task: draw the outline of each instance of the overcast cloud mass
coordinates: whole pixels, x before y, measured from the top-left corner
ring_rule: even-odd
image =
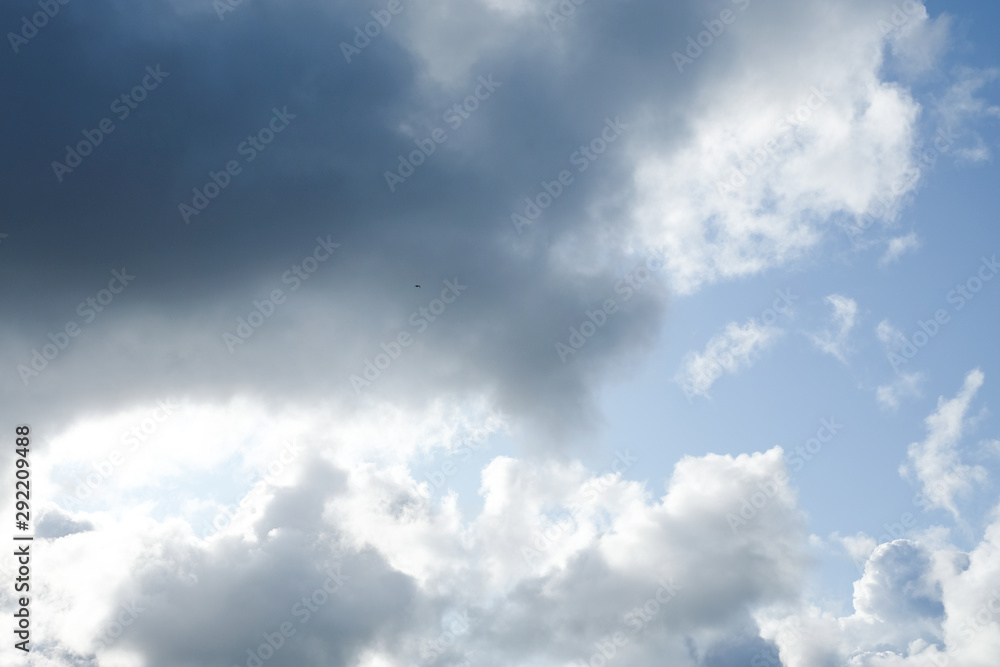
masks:
[[[0,572],[4,633],[0,664],[39,667],[607,667],[996,667],[1000,653],[1000,435],[996,325],[1000,299],[995,152],[1000,144],[998,10],[991,3],[845,0],[376,0],[361,2],[302,0],[14,1],[3,5],[0,253],[0,512],[10,527]],[[30,469],[30,528],[16,527],[14,482]],[[30,543],[30,584],[19,589],[17,548]],[[30,454],[16,453],[17,426],[30,432]],[[16,634],[22,608],[30,611],[30,642]]]

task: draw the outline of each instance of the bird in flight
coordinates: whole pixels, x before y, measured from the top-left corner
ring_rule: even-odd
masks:
[[[417,288],[418,288],[422,287],[418,284],[414,286]]]

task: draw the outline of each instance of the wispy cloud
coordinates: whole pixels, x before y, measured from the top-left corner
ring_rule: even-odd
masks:
[[[890,239],[885,252],[879,261],[879,266],[883,268],[897,261],[906,253],[920,247],[921,243],[919,238],[915,232],[912,232],[907,235]]]
[[[896,349],[906,341],[905,335],[891,324],[888,319],[884,319],[876,326],[876,335],[879,341],[888,349]]]
[[[962,389],[954,399],[939,398],[937,410],[926,418],[927,436],[922,442],[913,443],[909,446],[907,460],[900,468],[900,474],[908,478],[914,478],[920,482],[924,496],[928,499],[929,506],[946,509],[958,520],[959,514],[955,501],[956,496],[970,488],[973,482],[982,482],[987,472],[981,467],[962,464],[957,448],[968,423],[966,417],[972,400],[984,382],[985,376],[981,370],[975,369],[966,376]]]
[[[877,387],[876,392],[876,397],[880,406],[887,410],[894,410],[898,408],[902,399],[920,396],[920,390],[925,377],[923,373],[915,372],[913,373],[902,373],[891,383]]]
[[[753,319],[741,326],[734,322],[729,323],[723,332],[710,339],[703,352],[690,352],[685,357],[675,379],[682,387],[687,396],[699,395],[708,397],[711,386],[724,374],[734,374],[742,369],[750,367],[757,359],[762,351],[768,347],[784,333],[782,329],[772,326],[761,326]]]
[[[958,146],[955,154],[965,161],[976,163],[988,161],[993,154],[978,132],[966,129],[987,118],[1000,119],[1000,106],[990,104],[979,94],[982,89],[1000,77],[1000,68],[982,69],[963,67],[956,70],[955,81],[935,106],[935,112],[945,126],[968,135],[974,145]]]
[[[846,358],[849,334],[855,325],[857,317],[857,304],[853,299],[840,295],[834,294],[826,297],[826,301],[833,309],[831,320],[832,327],[822,332],[812,335],[811,339],[818,349],[835,357],[840,361],[846,363]]]

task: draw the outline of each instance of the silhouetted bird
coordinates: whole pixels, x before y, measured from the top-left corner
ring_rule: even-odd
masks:
[[[422,287],[418,284],[414,286],[417,288],[418,288]]]

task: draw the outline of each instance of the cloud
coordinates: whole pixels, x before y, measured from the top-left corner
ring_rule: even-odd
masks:
[[[77,522],[68,514],[57,509],[53,509],[39,516],[35,533],[36,537],[49,538],[58,538],[90,530],[94,527],[90,522],[86,521]]]
[[[703,352],[689,352],[684,358],[674,380],[679,383],[687,396],[698,395],[708,397],[710,388],[724,374],[734,374],[753,365],[763,351],[772,345],[784,332],[779,327],[758,324],[755,319],[751,319],[741,326],[734,322],[728,323],[723,332],[711,338],[708,342]]]
[[[876,335],[878,339],[887,350],[896,350],[906,342],[906,337],[901,331],[893,326],[887,319],[883,319],[876,327]]]
[[[917,545],[907,540],[897,540],[878,546],[868,558],[863,577],[854,584],[854,607],[859,617],[867,617],[885,624],[902,625],[916,616],[942,617],[944,611],[940,601],[940,593],[928,579],[932,564],[928,554]]]
[[[897,29],[889,33],[893,64],[909,77],[913,77],[930,72],[938,65],[943,54],[950,45],[950,36],[953,20],[951,16],[943,13],[931,20],[925,7],[916,3],[907,3],[904,15],[907,20]],[[894,4],[893,10],[899,6]]]
[[[574,461],[493,456],[481,470],[482,506],[466,516],[450,492],[435,500],[422,497],[413,467],[428,453],[456,451],[477,428],[449,428],[450,415],[396,411],[385,420],[388,444],[367,428],[375,415],[354,415],[282,414],[254,411],[272,434],[298,429],[311,452],[288,463],[287,479],[255,480],[231,523],[212,536],[198,537],[181,510],[164,505],[153,519],[149,507],[126,502],[105,510],[57,511],[65,520],[90,529],[46,538],[36,564],[50,574],[33,601],[40,613],[36,632],[47,638],[34,655],[57,666],[98,657],[102,663],[245,665],[252,654],[269,656],[267,664],[415,664],[476,659],[490,666],[533,659],[549,665],[586,660],[617,631],[629,640],[615,649],[631,664],[652,665],[666,657],[685,667],[747,663],[780,648],[782,664],[793,666],[856,664],[867,667],[914,666],[949,649],[988,661],[996,624],[982,623],[982,609],[1000,609],[1000,519],[994,518],[981,543],[966,554],[945,541],[943,531],[931,529],[880,545],[862,536],[844,540],[867,565],[854,587],[853,613],[840,617],[808,600],[805,584],[813,545],[779,448],[751,455],[683,457],[667,480],[629,481],[617,473],[599,474]],[[940,414],[965,412],[954,405],[976,386],[975,378],[957,399],[942,402]],[[41,454],[39,476],[56,470]],[[217,406],[221,422],[238,406]],[[185,409],[176,420],[206,420]],[[477,427],[490,430],[488,414]]]
[[[830,354],[845,364],[848,350],[848,337],[855,324],[857,313],[857,304],[853,299],[840,295],[834,294],[826,297],[826,302],[832,306],[833,312],[831,317],[832,323],[836,328],[835,330],[827,330],[811,336],[814,345],[824,353]]]
[[[954,131],[966,134],[971,138],[971,145],[958,146],[956,153],[963,161],[975,163],[987,161],[992,158],[992,153],[975,126],[985,120],[1000,118],[1000,106],[990,104],[979,94],[981,90],[994,82],[1000,74],[1000,70],[959,67],[952,76],[955,81],[940,99],[936,100],[933,111],[942,124]]]
[[[988,665],[994,658],[1000,631],[996,622],[1000,616],[1000,566],[996,565],[1000,546],[1000,506],[994,512],[981,541],[968,552],[945,540],[945,531],[937,526],[915,533],[911,537],[886,542],[870,550],[862,576],[854,585],[854,613],[841,616],[808,603],[792,613],[764,609],[756,616],[763,637],[771,641],[780,652],[781,664],[790,667],[853,665],[861,667],[921,667],[928,664]]]
[[[900,466],[900,475],[919,481],[927,505],[948,510],[955,518],[959,519],[959,512],[955,503],[956,497],[971,489],[973,482],[984,482],[986,471],[981,467],[962,464],[958,450],[958,446],[968,421],[966,417],[972,400],[985,380],[985,375],[978,369],[969,372],[959,393],[952,400],[939,397],[937,410],[926,418],[927,436],[922,442],[912,443],[908,449],[907,462]]]
[[[431,664],[435,659],[459,661],[483,654],[488,665],[515,662],[531,657],[553,663],[587,659],[605,635],[618,630],[630,638],[621,654],[641,665],[669,654],[680,666],[699,664],[690,655],[692,635],[701,655],[745,654],[753,636],[733,642],[748,620],[746,608],[791,602],[805,575],[807,538],[780,448],[753,455],[684,457],[668,479],[654,482],[660,493],[616,473],[599,475],[575,461],[544,461],[495,456],[482,468],[482,508],[465,517],[450,492],[436,500],[424,498],[413,470],[431,433],[441,435],[431,447],[437,454],[455,450],[467,435],[447,430],[449,418],[400,413],[388,437],[407,437],[410,446],[367,449],[365,433],[329,416],[257,412],[272,433],[297,427],[311,451],[287,463],[287,478],[255,480],[226,526],[211,536],[199,537],[181,505],[126,502],[100,510],[88,505],[67,519],[91,529],[48,537],[35,565],[52,574],[32,602],[41,619],[34,632],[46,638],[33,655],[60,665],[73,656],[115,664],[140,661],[154,667],[197,661],[207,665],[253,664],[250,653],[271,655],[266,664],[352,664],[361,659],[392,664]],[[56,470],[47,454],[39,456],[40,477]],[[730,515],[747,518],[734,534]],[[217,406],[220,423],[233,407]],[[178,421],[206,419],[185,411]],[[392,462],[387,454],[409,452]]]
[[[593,424],[593,400],[606,373],[652,346],[668,311],[668,295],[798,262],[821,245],[834,217],[857,215],[913,166],[919,105],[904,86],[881,78],[887,37],[872,29],[883,11],[863,1],[750,4],[694,65],[677,76],[673,55],[709,17],[701,4],[586,3],[557,31],[550,30],[543,6],[520,2],[445,2],[426,7],[408,4],[348,63],[339,44],[361,40],[373,9],[308,1],[289,5],[265,1],[219,17],[214,10],[175,3],[121,15],[110,5],[87,17],[68,10],[46,28],[46,59],[19,58],[10,82],[23,90],[3,108],[18,137],[5,153],[11,178],[2,184],[11,211],[0,277],[33,287],[0,296],[0,308],[21,314],[0,328],[3,413],[65,425],[82,411],[115,411],[167,394],[222,401],[244,396],[288,406],[318,400],[356,407],[363,401],[349,381],[401,333],[414,334],[409,315],[429,306],[446,279],[469,287],[370,388],[379,398],[411,405],[453,394],[489,395],[499,409],[529,425],[535,447],[561,448]],[[664,285],[646,287],[574,364],[561,365],[551,348],[580,314],[604,302],[621,271],[652,255],[665,257]],[[239,147],[284,109],[295,118],[186,226],[179,212],[232,160],[243,160]],[[52,360],[40,353],[70,322],[79,325],[78,304],[103,290],[109,272],[125,266],[137,279]],[[60,184],[50,165],[106,115],[117,128]],[[109,106],[158,63],[169,75],[140,107],[120,121]],[[277,288],[285,302],[231,354],[224,339]],[[574,179],[520,236],[508,221],[559,179],[564,170]],[[341,245],[294,293],[284,276],[308,260],[318,237]],[[752,155],[764,145],[767,158],[741,188],[720,192]],[[422,163],[392,192],[384,180],[415,152]],[[75,102],[55,111],[45,93],[27,84],[43,79]],[[600,136],[608,118],[628,126],[612,145]],[[428,157],[418,149],[438,128],[448,136]],[[475,97],[482,76],[500,84],[487,100]],[[25,386],[16,369],[33,363],[45,368]],[[766,47],[776,29],[783,35],[781,53]],[[281,50],[247,48],[277,36]],[[107,60],[106,45],[115,45],[113,67],[90,67]],[[19,24],[19,9],[7,8],[7,23]],[[13,156],[33,155],[30,170]]]
[[[902,399],[919,397],[921,395],[920,388],[925,379],[925,375],[919,372],[909,373],[904,372],[898,375],[894,381],[889,384],[877,386],[876,396],[879,406],[886,410],[894,410],[898,408]]]
[[[665,251],[675,287],[682,292],[694,291],[703,282],[756,274],[769,267],[789,263],[819,244],[824,235],[818,222],[836,213],[859,217],[877,197],[912,169],[911,153],[916,131],[917,105],[901,88],[874,82],[882,62],[882,42],[875,26],[882,8],[851,3],[831,7],[807,2],[790,11],[772,11],[756,6],[731,28],[737,36],[759,28],[765,20],[779,26],[793,21],[799,26],[794,33],[782,29],[783,47],[801,52],[802,58],[789,59],[772,50],[757,50],[738,66],[708,55],[695,63],[703,83],[687,137],[661,153],[654,144],[636,155],[636,217],[642,238]],[[836,38],[819,27],[846,20],[843,33]]]
[[[943,22],[915,12],[904,42],[875,29],[884,9],[863,0],[731,4],[740,15],[689,68],[677,73],[673,54],[714,20],[702,3],[584,3],[557,32],[550,29],[543,4],[504,0],[409,3],[386,24],[381,4],[258,1],[219,18],[209,3],[67,6],[3,73],[2,113],[10,131],[0,189],[6,208],[0,280],[20,287],[1,294],[0,369],[0,422],[33,424],[32,471],[53,500],[39,507],[34,661],[41,665],[249,665],[288,665],[505,664],[586,661],[615,629],[627,634],[621,664],[728,665],[786,640],[759,613],[801,604],[812,546],[780,451],[682,458],[670,474],[641,481],[591,471],[571,455],[591,433],[603,380],[653,347],[668,318],[670,297],[817,257],[838,221],[859,215],[913,168],[921,106],[908,87],[884,73],[888,44],[902,52],[929,36],[940,46]],[[938,619],[911,611],[935,598],[927,563],[942,571],[949,546],[881,553],[856,600],[867,619]],[[683,360],[675,378],[689,395],[706,395],[719,377],[751,367],[784,331],[735,321]],[[665,258],[664,281],[644,283],[573,364],[560,364],[551,344],[614,294],[623,271],[652,256]],[[804,612],[798,664],[820,665],[841,650],[831,611]],[[423,469],[442,460],[480,471],[480,507],[446,483],[433,494]],[[835,327],[820,347],[842,359],[857,310],[852,299],[831,295]],[[170,74],[139,108],[120,119],[110,106],[157,65]],[[69,174],[52,172],[107,116],[116,126]],[[465,462],[467,447],[513,431],[519,450]],[[944,445],[916,457],[921,482],[948,459]],[[946,611],[974,608],[972,593],[942,584]],[[987,584],[996,554],[986,547],[969,561]],[[976,106],[957,89],[942,107],[946,116]],[[134,273],[134,282],[111,299],[110,272]],[[522,235],[511,227],[511,214],[539,210]],[[4,5],[2,23],[20,26],[23,9]],[[206,203],[187,225],[178,205]],[[625,131],[610,144],[603,128],[619,119]],[[487,100],[476,94],[485,76],[498,84]],[[278,113],[292,120],[278,135],[268,127]],[[323,243],[339,245],[326,261],[314,254]],[[453,302],[445,296],[449,283],[467,286]],[[348,63],[341,44],[364,42]],[[246,144],[274,138],[244,160]],[[390,190],[385,176],[413,170]]]
[[[967,163],[978,163],[987,162],[992,159],[992,152],[985,142],[981,137],[974,137],[975,145],[956,149],[955,154],[960,161]]]
[[[879,266],[885,267],[899,260],[901,256],[910,251],[919,248],[921,243],[915,232],[912,232],[907,235],[890,239],[885,252],[879,261]]]

